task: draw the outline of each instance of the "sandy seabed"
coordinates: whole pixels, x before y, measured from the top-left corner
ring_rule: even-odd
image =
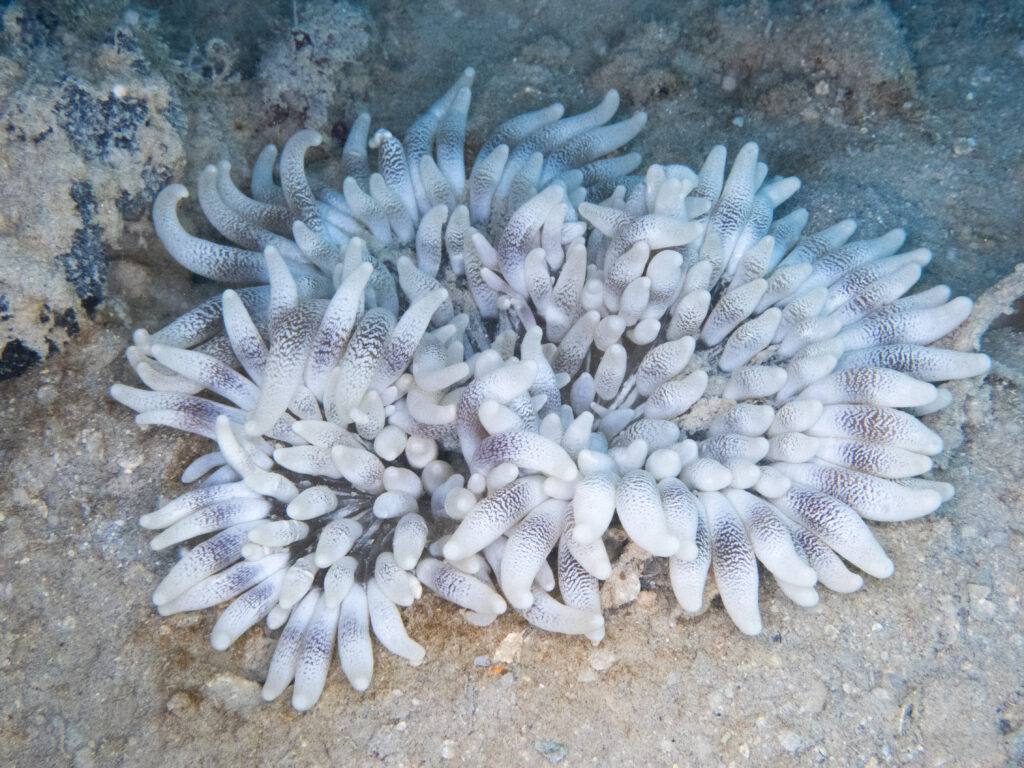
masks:
[[[208,645],[215,611],[159,619],[148,598],[175,554],[151,552],[136,519],[174,491],[182,468],[205,448],[204,441],[161,429],[139,430],[106,389],[133,376],[122,354],[133,327],[156,328],[213,292],[166,257],[149,224],[147,196],[171,179],[192,185],[203,165],[227,156],[241,175],[261,147],[308,123],[337,139],[360,110],[399,133],[469,64],[477,68],[469,143],[506,117],[559,99],[580,110],[613,86],[623,94],[623,111],[648,110],[648,127],[632,145],[649,161],[697,164],[713,144],[758,141],[772,170],[804,180],[796,202],[812,211],[810,231],[853,216],[866,237],[903,225],[910,244],[935,251],[924,280],[976,297],[1014,269],[1024,237],[1024,91],[1024,5],[1000,3],[833,2],[818,4],[745,2],[554,3],[506,0],[500,3],[376,4],[372,7],[303,3],[276,3],[226,13],[189,2],[173,13],[136,4],[135,51],[112,32],[127,9],[123,2],[6,8],[3,46],[3,213],[0,217],[0,291],[28,291],[17,270],[50,270],[69,285],[75,329],[46,320],[56,350],[0,385],[0,633],[5,652],[0,662],[0,763],[13,766],[376,765],[856,765],[991,766],[1024,764],[1024,517],[1021,316],[1000,317],[981,340],[994,372],[959,389],[953,407],[929,421],[948,443],[934,477],[956,484],[957,496],[928,519],[874,528],[896,565],[895,576],[847,597],[826,592],[815,609],[798,609],[769,580],[762,589],[763,634],[742,637],[714,598],[705,614],[687,619],[675,603],[663,568],[647,565],[629,602],[607,612],[608,634],[602,645],[536,631],[512,614],[478,630],[443,601],[428,596],[406,615],[410,632],[428,651],[419,668],[380,651],[370,691],[356,695],[334,664],[321,702],[301,716],[286,699],[263,705],[258,693],[274,639],[254,630],[223,654]],[[102,106],[105,92],[120,82],[151,109],[128,148],[70,118],[60,99],[73,82]],[[94,269],[88,309],[66,266],[65,251]],[[49,211],[62,246],[28,236]],[[37,175],[26,177],[25,156],[43,151]],[[20,317],[26,338],[41,331]]]

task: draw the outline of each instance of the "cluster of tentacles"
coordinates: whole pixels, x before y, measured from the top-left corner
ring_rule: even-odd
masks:
[[[602,639],[599,583],[612,571],[603,536],[615,518],[633,542],[668,563],[672,586],[685,611],[701,610],[710,567],[726,610],[743,633],[759,633],[759,561],[797,605],[815,604],[817,583],[843,593],[863,585],[843,560],[874,577],[887,578],[894,567],[863,520],[902,520],[928,514],[953,492],[948,484],[922,479],[943,442],[915,417],[943,407],[951,396],[931,383],[985,373],[989,358],[927,346],[963,322],[972,305],[943,286],[907,296],[931,257],[927,250],[902,251],[903,231],[851,243],[852,220],[804,236],[808,213],[800,208],[773,222],[773,211],[800,187],[796,178],[769,178],[754,143],[741,148],[726,178],[724,147],[713,148],[698,174],[681,165],[653,165],[637,176],[638,155],[614,155],[646,122],[642,113],[612,124],[619,100],[613,90],[591,111],[565,118],[560,103],[509,120],[478,150],[467,176],[464,145],[472,69],[399,139],[359,116],[344,143],[341,192],[306,170],[304,154],[322,138],[308,129],[259,155],[248,196],[235,186],[227,163],[207,167],[198,180],[199,205],[230,246],[195,238],[181,227],[175,210],[186,189],[174,184],[159,193],[153,212],[157,233],[174,259],[195,273],[235,286],[156,332],[137,331],[127,356],[148,390],[115,385],[111,395],[138,412],[137,423],[167,425],[217,441],[216,450],[195,460],[181,478],[194,487],[140,520],[158,533],[152,547],[188,546],[152,598],[163,615],[229,602],[212,631],[212,643],[221,650],[260,620],[281,631],[263,692],[271,700],[294,681],[293,705],[305,710],[319,699],[336,639],[342,669],[356,690],[366,689],[374,668],[371,637],[416,665],[425,650],[407,635],[399,612],[429,589],[466,610],[468,620],[485,626],[510,605],[538,628]],[[371,172],[366,149],[375,149],[377,172]]]

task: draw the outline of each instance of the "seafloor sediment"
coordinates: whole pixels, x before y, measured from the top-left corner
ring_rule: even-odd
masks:
[[[610,86],[620,90],[626,111],[647,109],[649,125],[633,145],[648,161],[698,163],[712,144],[757,140],[773,170],[802,177],[799,203],[812,211],[811,230],[851,215],[867,237],[903,225],[911,242],[936,252],[924,279],[976,297],[1018,262],[1024,204],[1024,138],[1018,130],[1024,10],[958,6],[955,21],[940,8],[881,2],[833,3],[817,10],[784,3],[594,5],[582,14],[567,6],[509,2],[421,7],[296,4],[269,4],[216,23],[200,5],[177,17],[140,7],[124,26],[124,4],[5,8],[3,23],[0,255],[4,362],[0,520],[3,675],[0,759],[11,765],[187,765],[244,760],[258,765],[502,763],[545,764],[846,764],[997,765],[1024,761],[1024,659],[1021,399],[1017,384],[1024,372],[1017,317],[1002,318],[981,340],[996,365],[986,381],[963,388],[962,401],[932,423],[949,446],[935,477],[957,485],[957,497],[928,519],[874,529],[896,565],[895,576],[848,597],[825,593],[817,608],[800,610],[769,584],[761,592],[766,630],[755,639],[737,633],[717,601],[698,619],[684,619],[659,568],[644,569],[628,603],[608,612],[608,634],[601,646],[533,630],[511,615],[482,631],[465,623],[449,605],[428,597],[408,614],[409,630],[428,650],[420,668],[381,653],[369,692],[352,693],[335,665],[319,705],[301,718],[284,702],[259,704],[259,685],[274,643],[262,630],[250,632],[228,653],[213,652],[208,643],[215,611],[159,619],[148,598],[175,555],[152,553],[135,520],[167,492],[203,442],[156,428],[142,433],[105,390],[132,375],[121,353],[133,327],[158,327],[217,289],[190,276],[166,257],[147,218],[153,193],[170,180],[191,184],[204,164],[225,157],[242,170],[261,146],[308,124],[337,139],[357,113],[370,108],[376,124],[402,130],[467,63],[478,68],[468,144],[501,119],[557,99],[581,108]]]

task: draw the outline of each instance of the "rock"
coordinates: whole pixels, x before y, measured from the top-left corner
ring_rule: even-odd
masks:
[[[87,54],[71,32],[43,30],[15,4],[4,11],[5,56],[0,56],[0,69],[8,74],[0,80],[0,178],[0,322],[0,379],[10,378],[75,341],[85,325],[95,320],[98,307],[105,297],[110,254],[118,247],[127,227],[147,216],[154,195],[184,165],[184,147],[177,123],[177,111],[168,82],[149,65],[129,27],[114,28],[107,43]],[[62,45],[34,46],[39,35],[60,35]]]
[[[349,66],[362,59],[370,44],[370,18],[366,11],[344,2],[328,4],[309,4],[305,6],[297,24],[262,56],[258,77],[268,114],[293,124],[289,133],[304,127],[322,131],[329,129],[328,108],[334,105],[343,82],[352,78]]]
[[[260,685],[250,680],[229,673],[220,673],[207,682],[205,688],[205,693],[208,699],[223,709],[240,714],[252,713],[262,704],[261,689]]]
[[[567,748],[562,744],[557,742],[544,740],[538,740],[535,744],[535,749],[548,760],[549,763],[556,764],[562,761],[567,754]]]
[[[802,745],[802,741],[799,735],[795,732],[791,730],[783,730],[778,735],[778,739],[781,746],[790,753],[794,753],[800,749]]]
[[[495,650],[491,657],[493,662],[509,664],[518,661],[524,642],[524,635],[523,631],[516,631],[508,634],[501,642]]]

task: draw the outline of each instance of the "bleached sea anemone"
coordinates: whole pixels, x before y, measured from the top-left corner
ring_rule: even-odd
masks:
[[[615,518],[636,545],[667,560],[672,587],[683,610],[701,611],[709,568],[729,616],[744,634],[759,633],[759,562],[799,606],[817,603],[817,583],[843,593],[864,583],[845,563],[879,579],[894,568],[864,521],[901,521],[928,514],[953,494],[949,484],[923,479],[943,441],[916,417],[944,407],[951,395],[932,382],[982,375],[989,358],[928,346],[964,321],[973,303],[941,286],[909,296],[931,254],[922,248],[902,252],[903,230],[849,243],[856,224],[848,220],[806,236],[804,208],[773,221],[774,211],[799,189],[797,178],[770,177],[754,143],[742,147],[726,176],[726,150],[715,146],[697,173],[682,165],[653,165],[637,176],[637,154],[612,155],[643,128],[644,113],[610,124],[620,101],[613,90],[591,111],[565,118],[559,103],[504,122],[476,153],[467,175],[464,141],[473,70],[468,70],[400,140],[360,115],[343,149],[341,188],[305,170],[304,156],[322,137],[309,129],[292,135],[280,155],[269,145],[255,162],[249,197],[234,185],[227,162],[205,168],[198,181],[198,204],[231,246],[198,239],[181,228],[175,209],[188,190],[175,183],[158,194],[153,213],[157,233],[174,259],[193,272],[234,286],[153,334],[138,329],[126,356],[148,390],[115,384],[110,393],[138,413],[136,422],[184,429],[216,441],[216,450],[193,461],[181,478],[194,487],[140,520],[157,531],[152,548],[188,547],[152,596],[162,615],[229,603],[212,630],[212,644],[221,650],[262,619],[280,634],[262,693],[269,701],[294,682],[292,704],[304,711],[320,697],[336,640],[343,672],[358,691],[369,686],[373,667],[371,632],[384,647],[417,665],[425,650],[407,635],[400,613],[428,587],[484,626],[511,606],[535,627],[601,640],[605,631],[597,588],[612,571],[603,536]],[[376,150],[378,171],[371,173],[366,149]]]

